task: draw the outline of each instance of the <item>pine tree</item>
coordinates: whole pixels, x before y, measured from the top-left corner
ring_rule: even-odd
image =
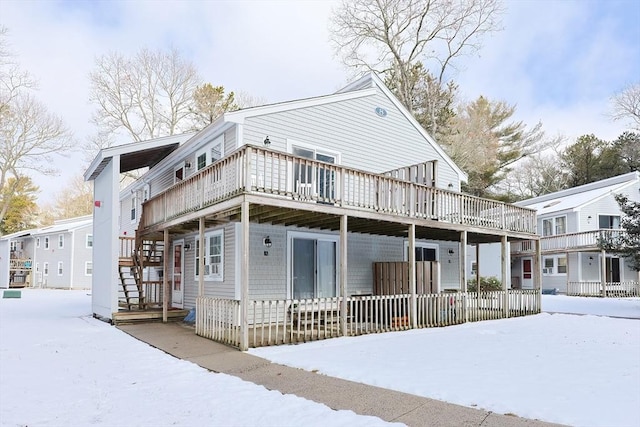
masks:
[[[600,248],[607,251],[616,252],[628,259],[630,267],[636,271],[640,271],[640,202],[630,201],[626,195],[619,194],[614,197],[621,209],[624,215],[621,220],[621,226],[626,232],[614,236],[602,237],[599,242]]]

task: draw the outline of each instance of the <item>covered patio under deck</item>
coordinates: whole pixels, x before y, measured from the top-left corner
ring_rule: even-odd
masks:
[[[507,290],[508,241],[537,240],[535,233],[535,213],[530,210],[398,179],[327,164],[255,147],[245,147],[144,203],[137,239],[161,238],[168,248],[171,235],[199,230],[199,247],[204,247],[204,230],[212,225],[236,222],[240,224],[240,300],[222,299],[205,296],[203,275],[199,276],[196,310],[196,333],[246,350],[250,346],[268,345],[421,327],[442,326],[464,322],[538,313],[540,309],[540,286],[539,261],[534,270],[535,290]],[[249,293],[249,245],[250,223],[263,223],[339,232],[339,295],[333,298],[257,300]],[[401,237],[408,241],[407,275],[396,293],[376,295],[372,284],[372,295],[350,295],[348,282],[348,233]],[[418,265],[415,256],[416,239],[458,242],[460,287],[456,293],[421,293],[416,274]],[[502,291],[467,293],[466,249],[469,245],[501,241]],[[163,274],[163,312],[168,312],[169,274]],[[429,268],[437,275],[439,263],[430,263]],[[294,186],[292,182],[310,182],[309,187]],[[168,257],[164,258],[164,270],[169,271]],[[200,256],[200,271],[204,271],[203,260]],[[313,181],[321,174],[326,178]]]

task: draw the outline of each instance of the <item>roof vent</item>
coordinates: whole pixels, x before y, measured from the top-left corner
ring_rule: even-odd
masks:
[[[556,205],[560,203],[562,201],[560,200],[554,200],[548,204],[543,206],[543,210],[544,208],[548,208]]]

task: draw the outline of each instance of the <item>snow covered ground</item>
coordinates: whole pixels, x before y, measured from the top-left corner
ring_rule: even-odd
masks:
[[[322,373],[464,405],[577,426],[640,426],[640,321],[602,316],[610,316],[640,319],[640,299],[607,300],[544,295],[543,307],[547,312],[578,313],[587,315],[550,314],[429,329],[328,340],[300,345],[255,349],[250,352],[277,362]],[[90,316],[90,298],[85,291],[22,290],[22,299],[0,299],[0,426],[115,425],[157,426],[172,425],[350,425],[380,425],[382,420],[357,415],[349,411],[334,411],[325,406],[290,395],[283,395],[227,375],[211,373],[191,363],[175,359]]]
[[[325,426],[330,425],[353,426],[369,426],[387,424],[378,418],[361,416],[349,411],[335,411],[323,405],[291,395],[285,395],[228,375],[212,373],[192,363],[176,359],[133,338],[117,329],[91,317],[90,298],[85,291],[39,290],[22,290],[22,299],[0,299],[0,426],[87,426],[92,425],[115,426],[252,426]]]
[[[601,299],[543,295],[543,310],[556,313],[577,313],[582,315],[544,313],[536,316],[467,324],[438,329],[428,329],[355,337],[348,337],[299,345],[251,349],[250,353],[279,363],[346,379],[473,407],[478,407],[500,413],[510,413],[525,417],[577,426],[640,427],[640,319],[640,299]],[[624,319],[603,316],[634,318]]]

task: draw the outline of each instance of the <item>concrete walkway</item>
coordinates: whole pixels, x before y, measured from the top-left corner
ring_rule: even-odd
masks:
[[[277,364],[195,335],[193,329],[178,323],[149,323],[144,324],[120,325],[120,329],[134,337],[178,358],[190,361],[214,372],[225,373],[285,394],[291,394],[324,404],[335,410],[351,410],[358,414],[375,416],[390,422],[400,422],[410,426],[467,426],[512,427],[527,426],[532,427],[553,426],[554,424],[484,411],[363,384],[340,379]]]

